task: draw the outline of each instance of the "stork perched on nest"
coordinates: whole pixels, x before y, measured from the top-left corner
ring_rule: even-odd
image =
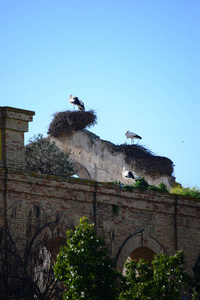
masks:
[[[135,179],[135,178],[132,172],[125,169],[125,167],[123,167],[122,176],[123,178],[130,179],[130,178]]]
[[[85,109],[84,104],[81,100],[77,99],[79,98],[72,95],[70,95],[69,98],[69,103],[74,105],[72,106],[74,107],[76,105],[80,111],[84,111]]]
[[[129,139],[131,139],[131,143],[135,144],[134,143],[134,139],[142,139],[140,136],[135,133],[131,132],[128,130],[125,135],[126,135],[127,139],[131,138]]]

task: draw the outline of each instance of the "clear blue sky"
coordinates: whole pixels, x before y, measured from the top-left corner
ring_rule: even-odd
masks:
[[[96,0],[33,0],[0,0],[0,92],[1,106],[10,106],[35,111],[34,121],[29,126],[29,133],[26,133],[26,141],[35,134],[40,133],[46,134],[54,113],[72,108],[67,100],[70,94],[77,96],[85,103],[86,109],[95,109],[99,124],[89,129],[103,139],[118,144],[126,142],[125,133],[128,129],[142,136],[141,144],[157,155],[166,156],[174,162],[176,180],[186,186],[200,186],[200,0]]]

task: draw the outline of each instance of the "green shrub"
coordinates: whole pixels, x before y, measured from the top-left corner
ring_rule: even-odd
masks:
[[[133,191],[133,187],[134,189],[133,185],[124,185],[123,188],[127,189],[125,190]]]
[[[164,183],[161,183],[157,186],[153,185],[149,185],[147,181],[146,181],[144,177],[141,178],[136,181],[136,182],[131,185],[125,185],[119,181],[114,181],[113,183],[117,185],[126,189],[126,190],[133,191],[134,188],[137,188],[142,190],[145,191],[145,190],[162,192],[169,193],[169,191]],[[193,197],[193,198],[200,199],[200,189],[196,187],[192,187],[192,188],[187,187],[185,188],[180,185],[182,184],[175,183],[174,189],[173,187],[170,192],[170,193],[175,194]]]
[[[144,177],[143,177],[139,179],[134,183],[133,187],[134,185],[134,188],[137,188],[143,190],[147,190],[149,186],[149,185],[145,179]]]
[[[179,184],[176,184],[174,188],[172,188],[171,193],[181,195],[190,196],[195,198],[200,199],[200,189],[195,187],[190,188],[188,187],[183,187]]]

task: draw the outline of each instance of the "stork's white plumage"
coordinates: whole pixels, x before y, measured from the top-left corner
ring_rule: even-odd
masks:
[[[130,178],[135,179],[135,178],[132,172],[125,169],[125,167],[123,167],[122,176],[123,178],[130,179]]]
[[[84,111],[85,109],[84,104],[81,100],[77,99],[79,98],[72,95],[70,95],[69,98],[69,103],[77,106],[80,111]]]
[[[134,139],[142,139],[140,136],[135,133],[131,132],[128,130],[125,135],[126,135],[127,139],[131,138],[130,139],[132,140],[130,141],[134,143]]]

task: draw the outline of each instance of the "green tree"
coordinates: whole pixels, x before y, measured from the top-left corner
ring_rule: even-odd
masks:
[[[62,282],[66,288],[66,292],[64,295],[64,299],[77,300],[81,299],[94,300],[107,300],[118,299],[119,290],[120,286],[119,282],[121,274],[115,269],[114,261],[110,258],[108,249],[105,246],[104,238],[96,235],[94,224],[89,224],[88,219],[84,216],[81,220],[75,231],[71,230],[67,232],[67,246],[61,248],[59,253],[57,256],[57,260],[55,264],[54,269],[56,279]]]
[[[42,134],[38,134],[37,137],[35,134],[26,146],[25,150],[26,170],[28,172],[32,171],[38,173],[54,175],[59,176],[68,177],[75,173],[72,166],[68,160],[68,155],[61,151],[59,149],[55,144],[50,142],[48,138],[44,138]]]
[[[164,254],[156,255],[153,260],[151,264],[142,260],[138,262],[133,261],[126,263],[126,276],[127,274],[126,283],[126,288],[121,294],[119,300],[133,300],[149,299],[162,300],[175,300],[181,299],[181,293],[185,287],[189,284],[189,277],[186,273],[184,267],[184,256],[183,252],[179,251],[173,256],[169,256]]]

